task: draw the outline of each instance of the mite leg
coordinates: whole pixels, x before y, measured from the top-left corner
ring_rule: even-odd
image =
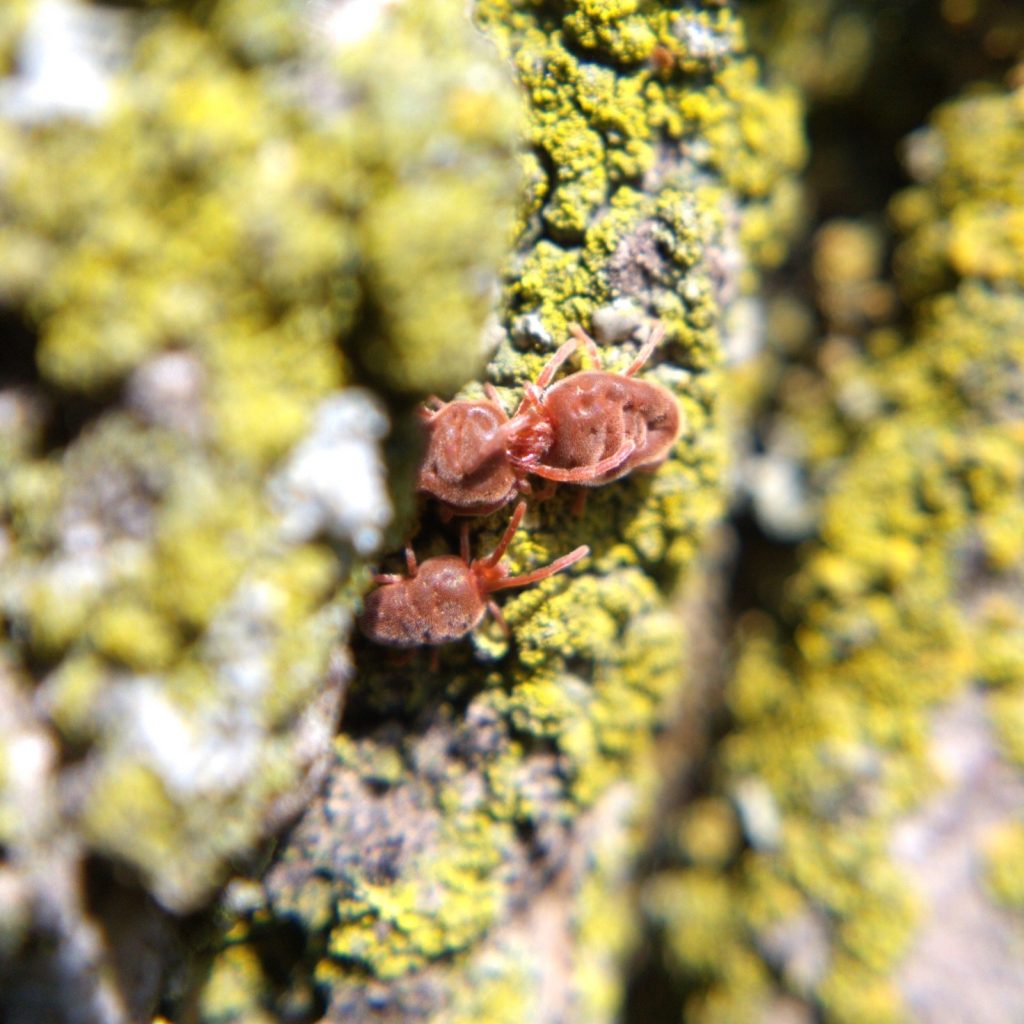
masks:
[[[527,382],[524,386],[523,396],[513,417],[506,425],[506,430],[513,439],[520,433],[540,430],[540,424],[546,423],[547,417],[543,405],[543,390],[534,383]]]
[[[599,351],[594,340],[577,324],[571,324],[569,329],[579,343],[584,346],[590,359],[594,366],[594,369],[600,369],[601,363]]]
[[[578,346],[578,340],[574,339],[566,342],[557,350],[541,372],[534,383],[536,387],[542,390],[548,386],[559,368]]]
[[[489,592],[515,587],[525,586],[546,578],[564,569],[589,554],[590,550],[587,545],[583,545],[568,554],[557,559],[548,565],[519,576],[501,579],[488,584],[487,588]]]
[[[540,464],[530,464],[527,468],[528,472],[546,479],[566,483],[580,483],[595,479],[617,468],[626,461],[636,448],[636,443],[628,439],[616,452],[597,463],[570,468],[557,467]]]
[[[576,517],[580,517],[584,514],[589,493],[587,489],[582,487],[577,489],[571,508],[571,514]]]
[[[488,399],[496,405],[499,409],[503,409],[503,405],[499,394],[494,385],[488,382],[483,386]]]
[[[410,663],[415,653],[415,649],[400,650],[391,648],[387,650],[385,658],[386,665],[390,669],[396,669],[405,667]]]
[[[652,329],[647,341],[642,347],[636,357],[622,374],[627,377],[631,377],[646,363],[654,349],[663,339],[665,332],[664,326],[659,321]]]
[[[433,395],[427,398],[419,410],[419,415],[424,421],[429,422],[439,414],[448,404],[437,396]]]
[[[408,578],[413,578],[417,575],[418,567],[416,557],[411,545],[407,545],[405,549],[405,555],[408,574]]]
[[[488,599],[486,605],[487,609],[497,622],[506,639],[510,638],[510,629],[497,603],[492,599]]]
[[[524,387],[524,394],[519,409],[516,414],[516,419],[518,419],[528,406],[533,414],[543,416],[543,407],[542,403],[543,389],[540,385],[528,382]]]
[[[469,564],[470,560],[469,527],[467,522],[463,521],[460,527],[460,554],[463,561]]]
[[[505,531],[493,552],[481,560],[481,564],[488,567],[492,567],[498,563],[510,544],[526,510],[526,503],[521,501],[516,507]]]
[[[533,494],[533,498],[535,502],[541,502],[549,500],[556,493],[558,485],[556,481],[548,479],[540,489]]]
[[[540,404],[534,402],[533,396],[525,396],[517,414],[506,426],[506,456],[513,465],[523,468],[540,459],[551,447],[553,432]]]
[[[373,583],[380,585],[384,585],[402,582],[407,578],[397,574],[377,574],[372,577]]]

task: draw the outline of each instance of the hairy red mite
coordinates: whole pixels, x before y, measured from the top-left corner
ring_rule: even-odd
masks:
[[[491,385],[487,385],[488,400],[459,400],[448,404],[433,398],[434,409],[425,408],[422,413],[427,433],[427,443],[418,478],[418,490],[431,496],[441,503],[444,519],[453,515],[486,515],[505,505],[523,488],[524,472],[510,462],[507,455],[509,440],[515,428],[499,403],[497,394]]]
[[[525,396],[515,418],[528,421],[516,433],[510,456],[513,463],[538,476],[557,482],[571,482],[590,487],[605,485],[635,470],[653,470],[665,460],[680,431],[680,415],[674,395],[661,384],[633,379],[664,335],[664,328],[658,324],[631,364],[621,373],[598,370],[578,371],[549,387],[555,372],[580,344],[586,348],[594,365],[600,365],[596,343],[576,324],[569,328],[574,337],[557,351],[533,384],[527,384]],[[535,424],[539,443],[533,444],[530,424]]]
[[[448,403],[435,399],[422,411],[427,433],[426,447],[419,471],[417,489],[439,501],[445,521],[456,515],[479,516],[489,514],[511,501],[519,493],[531,493],[526,476],[552,442],[551,429],[547,422],[534,416],[517,416],[510,420],[504,411],[493,386],[487,385],[487,400],[460,400]],[[567,471],[552,469],[563,482],[578,482],[595,471],[611,471],[628,453],[622,452],[600,462],[599,466]],[[513,448],[523,455],[514,462],[509,455]]]
[[[652,67],[662,76],[667,76],[675,69],[676,63],[676,59],[671,49],[662,44],[658,44],[653,47],[650,56],[650,62]]]
[[[379,587],[368,595],[358,625],[363,634],[377,643],[406,648],[424,645],[437,645],[462,638],[474,629],[490,610],[507,636],[508,628],[498,606],[489,595],[498,590],[528,585],[563,570],[588,554],[590,550],[585,544],[548,565],[519,576],[509,577],[507,568],[501,561],[521,521],[526,508],[525,502],[519,502],[497,546],[489,556],[469,562],[468,526],[462,527],[460,556],[442,556],[431,558],[418,565],[411,547],[406,548],[407,576],[388,574],[375,577]]]

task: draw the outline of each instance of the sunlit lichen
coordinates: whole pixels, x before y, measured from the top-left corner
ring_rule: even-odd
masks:
[[[775,428],[824,488],[816,504],[812,540],[802,548],[774,606],[740,620],[738,658],[725,696],[733,722],[716,756],[711,800],[730,802],[742,828],[744,844],[712,872],[693,843],[702,823],[698,805],[682,814],[680,868],[657,875],[650,888],[651,915],[662,924],[695,1021],[754,1020],[782,991],[811,1005],[826,1021],[901,1021],[909,1016],[899,966],[913,960],[922,931],[938,926],[895,835],[913,814],[945,813],[963,797],[943,760],[936,717],[973,704],[978,679],[988,684],[984,707],[996,743],[984,752],[989,764],[1020,764],[1019,594],[1024,448],[1018,420],[1024,310],[1018,277],[1024,258],[1006,210],[1024,201],[1019,152],[1024,133],[1018,94],[964,98],[935,112],[930,128],[913,142],[921,183],[894,200],[894,215],[906,234],[897,251],[898,282],[913,303],[914,324],[903,337],[887,326],[858,341],[840,334],[884,316],[891,300],[876,287],[877,261],[866,247],[870,229],[837,224],[819,239],[818,283],[836,331],[805,364],[787,371]],[[989,889],[1013,902],[1015,825],[991,840]],[[986,743],[986,722],[969,718],[951,746]],[[760,970],[736,970],[753,958]]]

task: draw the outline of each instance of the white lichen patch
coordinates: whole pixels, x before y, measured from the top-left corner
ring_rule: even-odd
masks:
[[[143,764],[152,769],[171,796],[177,800],[233,791],[258,767],[263,734],[253,713],[245,711],[241,703],[221,701],[187,715],[170,698],[159,679],[132,677],[123,679],[111,694],[107,709],[112,713],[110,741],[116,743],[130,764]]]
[[[372,35],[380,27],[390,8],[395,7],[395,0],[310,0],[308,6],[309,18],[316,29],[338,47],[355,45]]]
[[[282,517],[282,533],[289,542],[307,541],[319,535],[350,543],[360,555],[371,555],[380,545],[383,530],[391,520],[391,509],[387,494],[385,471],[378,446],[390,426],[382,408],[367,391],[350,389],[322,403],[315,413],[312,430],[292,454],[283,469],[270,483],[271,501]]]
[[[33,122],[65,117],[96,120],[106,116],[113,98],[113,75],[124,49],[125,19],[119,13],[65,0],[39,0],[33,5],[17,57],[18,74],[0,83],[0,116],[23,122]]]

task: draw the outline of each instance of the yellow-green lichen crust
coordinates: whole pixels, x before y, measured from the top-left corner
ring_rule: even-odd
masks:
[[[352,386],[372,380],[384,398],[453,390],[471,377],[483,359],[481,338],[518,200],[519,101],[506,68],[454,3],[387,5],[357,41],[290,0],[83,6],[75,16],[115,32],[97,63],[104,88],[88,117],[55,101],[54,110],[30,107],[17,55],[58,7],[28,0],[0,12],[0,287],[5,373],[0,399],[0,601],[5,653],[26,685],[38,685],[37,709],[79,766],[66,828],[83,847],[126,863],[165,906],[184,911],[203,903],[223,878],[228,859],[248,852],[265,827],[268,807],[293,792],[308,765],[317,712],[322,746],[337,712],[342,649],[370,556],[390,515],[379,445],[388,425],[381,406]],[[366,489],[366,503],[333,508],[308,496],[332,500],[331,469]],[[326,461],[325,451],[355,459],[356,469]],[[87,64],[90,35],[77,40]]]
[[[805,401],[784,404],[787,428],[807,441],[803,452],[824,454],[831,466],[814,537],[805,547],[776,608],[750,613],[738,625],[738,660],[726,694],[732,726],[716,755],[711,799],[717,808],[710,868],[693,837],[707,830],[707,802],[688,808],[679,824],[677,854],[683,866],[656,877],[647,896],[688,993],[687,1021],[757,1021],[780,988],[812,1004],[827,1022],[894,1022],[914,1019],[900,965],[913,960],[917,935],[941,919],[942,907],[927,907],[914,870],[897,851],[899,827],[947,799],[985,800],[985,794],[958,790],[936,746],[936,721],[979,700],[984,710],[971,741],[984,744],[989,773],[1021,784],[1022,605],[1018,583],[1024,559],[1024,444],[1019,401],[1024,361],[1024,249],[1012,228],[1024,203],[1024,93],[967,97],[939,109],[914,145],[932,161],[920,185],[897,196],[891,209],[904,236],[897,250],[898,283],[914,304],[914,325],[905,339],[887,328],[827,361],[816,385],[803,378]],[[1019,907],[1020,821],[1013,815],[972,847],[979,889],[984,878],[989,900]],[[787,956],[802,933],[804,958]]]
[[[621,965],[636,936],[624,887],[657,791],[653,736],[684,688],[681,631],[671,594],[697,557],[708,526],[722,509],[723,442],[717,402],[722,381],[721,318],[732,295],[753,285],[758,267],[779,260],[796,216],[794,175],[804,157],[797,102],[789,91],[765,87],[744,47],[741,23],[720,5],[684,12],[638,3],[569,2],[558,8],[483,0],[475,6],[476,20],[513,65],[529,101],[526,199],[499,309],[505,334],[485,374],[510,412],[575,321],[596,333],[605,370],[625,367],[654,319],[664,323],[668,337],[642,373],[675,393],[685,426],[665,465],[589,492],[585,513],[575,516],[569,489],[531,507],[508,553],[510,572],[527,572],[586,542],[592,554],[566,572],[500,599],[511,637],[488,620],[465,641],[439,649],[437,671],[426,651],[404,661],[368,644],[357,651],[360,672],[350,705],[353,734],[339,738],[326,794],[314,804],[268,876],[266,905],[245,920],[246,941],[261,949],[282,917],[304,926],[329,1020],[358,1014],[368,991],[393,1013],[415,1011],[438,1020],[534,1020],[546,970],[560,969],[509,924],[517,907],[531,907],[566,856],[562,939],[576,951],[570,969],[556,978],[582,1022],[611,1019],[621,999]],[[427,506],[414,546],[420,559],[454,550],[458,527],[444,527]],[[474,555],[492,548],[509,517],[508,508],[470,526]],[[593,850],[580,838],[594,827]]]

